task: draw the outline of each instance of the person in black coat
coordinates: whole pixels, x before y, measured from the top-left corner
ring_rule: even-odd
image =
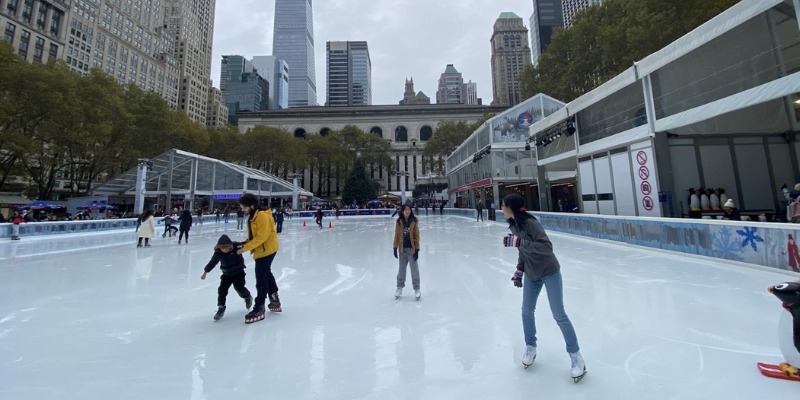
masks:
[[[214,253],[211,259],[204,268],[201,278],[203,281],[207,275],[219,262],[222,273],[219,289],[218,287],[218,310],[214,317],[215,321],[219,320],[224,314],[226,307],[226,299],[230,286],[232,285],[241,298],[245,300],[246,308],[249,310],[252,305],[253,298],[245,285],[245,264],[243,256],[238,254],[235,249],[241,246],[241,243],[234,243],[228,236],[223,234],[219,239],[217,244],[214,248]]]
[[[179,226],[179,245],[184,237],[185,235],[186,243],[188,245],[188,234],[190,229],[192,225],[192,213],[188,210],[184,210],[182,214],[179,218],[180,223]]]
[[[728,199],[726,203],[723,206],[723,215],[722,220],[730,220],[741,221],[741,217],[739,209],[735,207],[735,205],[732,199]]]
[[[282,208],[277,208],[275,212],[273,213],[276,224],[276,230],[277,234],[282,232],[282,227],[284,220],[284,216],[285,214]]]

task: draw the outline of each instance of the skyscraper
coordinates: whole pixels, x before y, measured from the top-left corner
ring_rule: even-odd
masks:
[[[479,100],[477,96],[477,83],[471,81],[471,80],[463,85],[464,88],[462,92],[464,101],[463,104],[474,105],[479,105]]]
[[[531,63],[531,50],[528,44],[528,31],[520,17],[511,12],[503,12],[495,22],[491,39],[492,51],[491,59],[492,67],[493,100],[492,105],[505,106],[513,106],[521,101],[520,85],[517,79],[519,73],[524,66]]]
[[[602,3],[602,0],[561,0],[561,4],[563,11],[563,18],[564,26],[569,28],[572,24],[573,20],[576,13],[581,10],[589,7],[593,5],[598,5]]]
[[[127,1],[124,5],[120,1],[106,0],[72,2],[72,10],[67,12],[66,17],[60,16],[53,8],[51,29],[64,30],[67,44],[62,57],[73,71],[87,75],[90,68],[98,68],[112,76],[121,84],[133,83],[145,90],[152,91],[162,96],[170,107],[178,108],[179,59],[174,56],[175,40],[164,27],[164,10],[168,0]],[[197,105],[205,110],[206,102]]]
[[[345,106],[372,105],[371,78],[371,62],[367,42],[363,41],[336,41],[326,43],[327,65],[327,87],[326,106]]]
[[[228,119],[230,123],[235,125],[239,122],[235,113],[242,112],[252,112],[268,109],[269,89],[268,83],[259,75],[251,62],[242,56],[236,55],[223,56],[221,67],[221,92],[223,100],[228,109]]]
[[[312,0],[276,0],[273,41],[273,55],[287,62],[289,70],[289,107],[318,106],[316,90],[313,23]]]
[[[556,28],[564,28],[564,15],[566,14],[562,13],[562,2],[558,0],[533,0],[533,12],[529,20],[530,26],[530,39],[532,58],[532,63],[537,64],[540,56],[545,49],[550,43],[553,34]],[[577,0],[580,1],[589,1],[587,0]],[[570,0],[562,0],[565,2]]]
[[[462,92],[464,88],[463,75],[456,70],[453,64],[447,64],[445,72],[440,75],[436,97],[436,104],[461,104],[465,103]]]
[[[288,108],[289,88],[289,77],[290,73],[288,65],[285,61],[274,56],[254,56],[252,62],[259,75],[269,83],[270,90],[269,93],[269,109],[284,109]]]
[[[165,0],[164,5],[163,25],[174,40],[173,55],[175,59],[179,60],[179,69],[180,79],[178,89],[179,108],[183,111],[193,120],[198,123],[205,124],[209,90],[211,83],[210,77],[215,7],[216,0]],[[126,8],[131,8],[133,1],[126,1]]]
[[[16,1],[0,1],[0,24],[4,29],[4,40],[13,47],[19,56],[29,62],[47,62],[58,59],[67,53],[64,51],[66,34],[69,30],[65,15],[70,12],[70,2],[58,1],[29,0],[24,2]],[[84,51],[77,54],[81,57],[75,57],[75,64],[81,66],[81,71],[88,71],[90,66],[88,53]],[[70,67],[74,58],[70,57]],[[82,12],[83,7],[79,6]]]

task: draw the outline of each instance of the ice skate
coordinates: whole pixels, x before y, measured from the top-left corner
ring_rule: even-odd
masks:
[[[218,309],[216,313],[213,318],[214,318],[214,321],[218,321],[219,320],[223,317],[225,312],[226,306],[220,305],[222,306],[218,306]]]
[[[419,289],[416,289],[414,290],[415,294],[415,298],[418,302],[421,296],[421,293]]]
[[[138,243],[137,246],[137,248],[140,248],[144,246],[140,243]]]
[[[276,293],[273,293],[268,296],[270,301],[268,305],[269,310],[273,312],[282,312],[281,305],[277,291]]]
[[[534,346],[527,345],[525,349],[525,351],[522,358],[522,364],[523,364],[525,369],[526,369],[532,365],[536,357],[536,347]]]
[[[571,375],[575,384],[581,381],[586,374],[586,370],[585,363],[579,351],[574,353],[569,353],[571,360]]]
[[[394,294],[396,299],[400,299],[398,298],[401,297],[402,293],[402,288],[398,287],[395,292],[395,294]]]
[[[246,308],[248,310],[251,308],[253,300],[252,296],[248,296],[248,297],[244,299]]]
[[[247,324],[259,321],[265,319],[265,310],[263,305],[256,305],[245,317],[245,323]]]

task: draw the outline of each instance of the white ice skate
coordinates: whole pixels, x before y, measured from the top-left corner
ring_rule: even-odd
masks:
[[[581,381],[586,374],[586,370],[585,363],[579,351],[574,353],[569,353],[571,360],[571,375],[575,384]]]
[[[415,289],[415,299],[418,301],[420,299],[421,295],[421,293],[419,289]]]
[[[402,288],[400,288],[398,287],[395,292],[395,298],[398,299],[402,294]]]
[[[522,364],[523,364],[525,369],[526,369],[531,366],[534,361],[536,357],[536,347],[534,346],[527,345],[525,349],[525,351],[522,358]]]

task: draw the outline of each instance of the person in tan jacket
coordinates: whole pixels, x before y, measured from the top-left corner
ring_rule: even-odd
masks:
[[[393,247],[394,257],[399,259],[399,268],[397,278],[397,286],[394,297],[399,298],[405,285],[406,277],[406,266],[410,264],[412,279],[412,283],[417,301],[421,296],[419,270],[417,261],[420,247],[418,221],[414,215],[411,206],[407,204],[400,209],[400,216],[395,225],[395,233],[393,243]]]
[[[270,208],[260,209],[258,199],[254,194],[246,193],[239,200],[241,210],[249,214],[248,229],[248,239],[236,253],[240,255],[247,251],[251,252],[255,263],[256,286],[257,292],[253,309],[245,317],[245,322],[250,323],[262,320],[265,316],[265,298],[269,297],[269,310],[275,312],[282,312],[280,300],[278,296],[278,287],[274,276],[271,270],[271,265],[279,248],[275,223]]]

